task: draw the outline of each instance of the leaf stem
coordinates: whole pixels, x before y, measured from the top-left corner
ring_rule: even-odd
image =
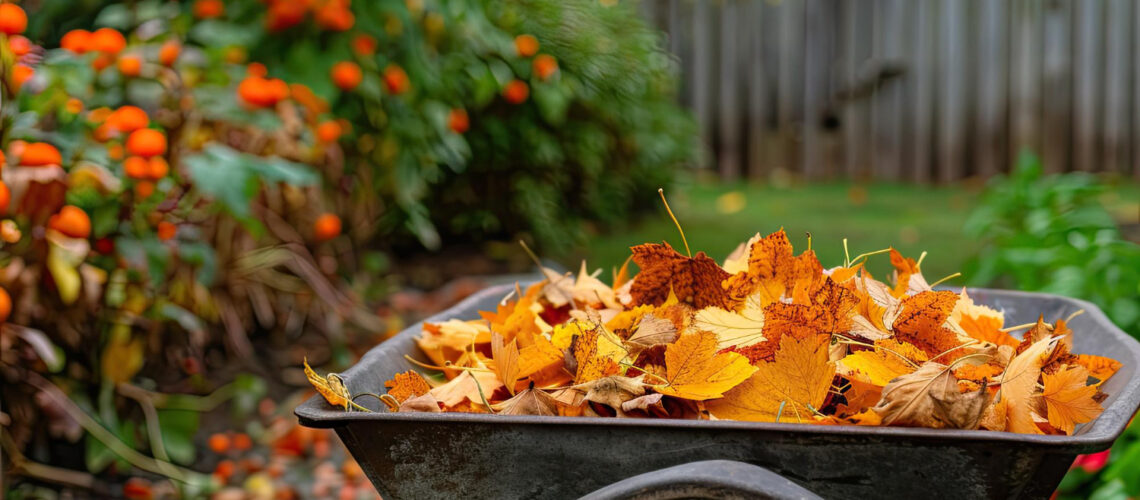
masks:
[[[682,238],[688,257],[692,257],[690,248],[682,228],[678,220],[669,205],[664,194],[663,188],[659,188],[658,191],[661,198],[670,217],[675,224]]]
[[[963,274],[960,272],[956,272],[941,279],[930,285],[931,289],[936,286],[953,278],[959,277]]]

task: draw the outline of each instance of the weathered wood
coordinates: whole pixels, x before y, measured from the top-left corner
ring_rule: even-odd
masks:
[[[692,23],[692,66],[693,78],[690,85],[691,93],[691,106],[699,127],[702,143],[709,147],[713,146],[712,134],[714,122],[712,105],[713,67],[715,53],[713,55],[711,3],[706,1],[700,1],[693,4]],[[708,165],[708,162],[701,162],[701,166]]]
[[[1098,83],[1101,67],[1103,24],[1103,3],[1095,1],[1074,3],[1074,31],[1074,129],[1073,133],[1074,153],[1073,163],[1076,169],[1090,171],[1099,169],[1099,160],[1097,149],[1098,118],[1100,110],[1100,87]]]
[[[873,177],[880,180],[900,181],[901,160],[900,123],[900,111],[903,86],[900,80],[905,72],[902,60],[902,41],[905,22],[902,18],[904,4],[903,0],[875,0],[874,14],[876,19],[882,19],[883,23],[881,29],[876,29],[873,38],[873,65],[878,74],[871,111],[873,131]]]
[[[826,169],[824,165],[824,144],[820,125],[826,99],[829,59],[829,41],[827,37],[829,26],[828,14],[824,0],[806,0],[805,12],[806,22],[804,60],[804,94],[802,123],[803,137],[801,158],[803,175],[809,179],[821,179]]]
[[[779,58],[777,100],[780,156],[778,160],[778,168],[791,171],[798,166],[797,129],[798,121],[803,118],[802,100],[804,84],[804,0],[785,0],[778,4],[776,9],[780,18],[779,31]]]
[[[973,80],[977,93],[973,132],[975,173],[986,177],[1001,171],[1006,163],[1005,138],[1007,103],[1007,34],[1009,30],[1007,14],[1008,0],[979,0],[977,7],[978,32],[977,43],[974,48],[977,71]]]
[[[1072,2],[1049,2],[1043,13],[1044,56],[1041,80],[1042,95],[1046,96],[1048,105],[1042,107],[1042,133],[1041,156],[1045,172],[1062,172],[1070,163],[1072,131],[1072,84],[1072,51],[1071,34]]]
[[[843,66],[837,98],[843,110],[841,123],[844,141],[844,170],[848,178],[864,178],[869,174],[871,166],[871,126],[870,103],[875,85],[874,76],[866,71],[872,52],[872,36],[874,27],[874,19],[868,1],[841,2],[842,30],[843,46],[841,59]]]
[[[1102,151],[1102,169],[1111,172],[1128,172],[1129,139],[1130,135],[1128,85],[1130,76],[1130,60],[1128,51],[1131,40],[1131,19],[1132,0],[1108,0],[1106,16],[1106,35],[1105,60],[1103,80],[1104,86],[1103,128],[1100,136]]]
[[[1132,32],[1134,39],[1131,46],[1133,51],[1133,74],[1132,119],[1132,173],[1134,178],[1140,181],[1140,7],[1133,6],[1133,25]]]
[[[766,145],[768,138],[768,111],[770,107],[768,103],[768,84],[769,72],[766,67],[769,62],[764,53],[764,35],[767,31],[764,27],[764,2],[749,1],[745,3],[747,14],[747,27],[743,30],[748,40],[748,55],[743,59],[747,65],[748,83],[747,87],[748,95],[748,177],[756,180],[767,174]]]
[[[914,182],[926,183],[930,181],[933,168],[932,154],[933,148],[935,77],[933,69],[936,43],[935,16],[936,12],[931,2],[924,1],[918,2],[917,15],[917,23],[920,27],[910,63],[916,75],[916,88],[913,131],[915,135],[913,140],[914,148],[912,164],[915,166],[912,172]]]
[[[958,0],[942,0],[940,7],[941,28],[939,35],[938,137],[937,150],[939,155],[937,179],[941,182],[949,182],[962,177],[965,173],[964,156],[964,149],[966,145],[966,108],[968,96],[967,79],[968,72],[966,46],[966,4]]]
[[[719,172],[722,179],[729,181],[739,178],[741,171],[741,99],[738,72],[741,68],[738,59],[737,23],[740,9],[738,0],[727,0],[720,5],[719,48],[718,54],[720,59],[718,67],[719,80],[718,84],[719,120],[718,134],[719,138],[718,157]]]

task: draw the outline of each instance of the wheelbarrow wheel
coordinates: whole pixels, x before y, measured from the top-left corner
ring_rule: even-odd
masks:
[[[721,499],[816,500],[820,497],[785,478],[765,468],[741,462],[726,460],[710,460],[689,463],[637,475],[602,488],[583,496],[581,500],[618,500]]]

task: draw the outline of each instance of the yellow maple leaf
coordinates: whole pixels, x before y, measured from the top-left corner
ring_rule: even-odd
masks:
[[[706,407],[710,413],[719,418],[726,419],[756,421],[775,421],[780,420],[804,422],[810,421],[815,409],[820,408],[830,389],[836,366],[828,361],[828,345],[812,339],[799,339],[789,336],[781,338],[780,349],[776,352],[774,361],[761,363],[755,372],[744,382],[726,393],[723,398],[707,402]]]
[[[1087,369],[1091,375],[1099,380],[1098,386],[1110,378],[1121,368],[1122,364],[1118,361],[1105,357],[1087,354],[1079,354],[1075,363]]]
[[[700,330],[705,330],[716,334],[718,341],[718,348],[723,349],[733,347],[745,347],[767,340],[763,334],[764,314],[758,297],[753,296],[744,302],[744,306],[740,312],[728,311],[718,307],[708,307],[697,312],[693,320],[693,326]]]
[[[1046,402],[1048,422],[1054,427],[1063,431],[1067,434],[1072,434],[1076,424],[1088,422],[1100,415],[1103,409],[1093,398],[1097,391],[1096,386],[1086,385],[1089,373],[1085,368],[1077,366],[1051,374],[1043,374],[1044,388],[1041,397]]]
[[[865,350],[852,353],[840,360],[840,373],[847,377],[881,387],[886,385],[894,378],[914,372],[918,367],[902,359],[899,355],[883,349],[877,350]]]
[[[511,394],[515,394],[515,384],[519,378],[520,368],[519,358],[520,354],[517,344],[517,338],[511,340],[508,344],[504,341],[503,337],[496,332],[493,332],[491,342],[492,350],[492,357],[495,371],[499,379]]]
[[[666,370],[666,384],[654,386],[655,390],[665,395],[694,400],[703,400],[720,397],[727,391],[749,378],[757,368],[750,365],[747,358],[734,352],[718,353],[717,336],[711,332],[701,331],[683,335],[674,343],[667,346],[665,354]]]

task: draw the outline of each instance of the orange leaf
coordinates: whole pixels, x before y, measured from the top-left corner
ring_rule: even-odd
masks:
[[[328,403],[337,406],[341,406],[348,410],[351,403],[351,396],[339,376],[335,374],[329,374],[325,377],[321,377],[310,367],[305,358],[304,362],[304,371],[309,382],[325,399]]]
[[[747,356],[754,362],[762,360],[771,360],[778,346],[782,345],[782,337],[787,336],[799,339],[813,339],[818,343],[824,343],[834,333],[848,331],[851,327],[851,314],[857,302],[852,291],[835,284],[830,278],[826,278],[822,284],[810,298],[810,303],[796,303],[790,304],[779,302],[770,305],[764,309],[764,324],[763,335],[767,340],[747,347],[734,350]]]
[[[576,384],[581,384],[616,374],[620,371],[619,361],[625,357],[626,353],[619,339],[600,326],[589,329],[582,329],[580,334],[573,335],[570,342],[570,349],[573,354],[577,367],[574,380]]]
[[[895,354],[885,350],[862,350],[850,354],[839,361],[840,367],[840,373],[849,378],[881,387],[886,385],[894,378],[914,372],[917,368]]]
[[[1044,389],[1041,397],[1045,400],[1047,408],[1047,415],[1050,425],[1071,435],[1077,424],[1088,422],[1099,416],[1103,409],[1092,397],[1098,392],[1096,386],[1086,385],[1089,373],[1084,367],[1076,367],[1050,374],[1043,374]]]
[[[412,397],[420,396],[427,393],[431,390],[430,386],[419,373],[412,370],[401,373],[397,373],[391,380],[385,382],[385,386],[388,394],[394,397],[397,401],[401,403]]]
[[[736,273],[723,284],[729,290],[732,297],[739,300],[754,294],[760,294],[761,304],[765,306],[779,301],[782,296],[793,296],[810,292],[823,279],[823,269],[813,251],[809,250],[802,253],[798,256],[793,256],[793,247],[782,229],[752,244],[750,251],[747,271]]]
[[[755,373],[740,385],[726,393],[723,398],[707,402],[706,407],[716,418],[755,421],[776,421],[778,415],[781,420],[807,422],[814,411],[821,407],[829,391],[835,372],[835,366],[828,361],[828,345],[811,340],[802,340],[789,336],[783,339],[773,361],[759,364]]]
[[[646,304],[659,305],[665,302],[671,290],[681,302],[687,303],[699,309],[712,306],[728,309],[735,309],[737,302],[731,299],[721,284],[729,275],[717,263],[702,252],[691,258],[679,254],[666,243],[661,245],[655,244],[643,244],[632,248],[633,260],[642,269],[634,278],[630,291],[635,304]]]
[[[735,353],[717,353],[717,336],[711,332],[701,331],[683,335],[676,342],[666,347],[665,355],[667,384],[653,386],[657,391],[665,395],[694,400],[703,400],[719,397],[748,378],[756,369],[749,364],[747,358]]]
[[[1098,384],[1102,383],[1112,377],[1121,367],[1121,363],[1110,358],[1100,356],[1085,354],[1077,355],[1076,363],[1087,369],[1092,376],[1100,380]]]
[[[902,299],[900,312],[890,326],[895,333],[896,339],[915,345],[932,357],[942,355],[936,360],[941,363],[949,363],[966,353],[960,349],[949,351],[962,344],[956,333],[942,326],[949,317],[960,296],[948,291],[927,291]]]
[[[492,357],[496,373],[499,379],[511,394],[515,394],[515,384],[518,380],[520,371],[519,356],[519,350],[517,344],[517,339],[512,339],[509,343],[505,343],[503,337],[496,332],[493,332],[491,341],[492,353]]]
[[[1055,349],[1060,339],[1056,337],[1048,337],[1034,343],[1011,360],[1001,378],[999,397],[1006,402],[1007,409],[1008,431],[1015,432],[1037,434],[1042,433],[1033,420],[1033,399],[1042,366]]]

